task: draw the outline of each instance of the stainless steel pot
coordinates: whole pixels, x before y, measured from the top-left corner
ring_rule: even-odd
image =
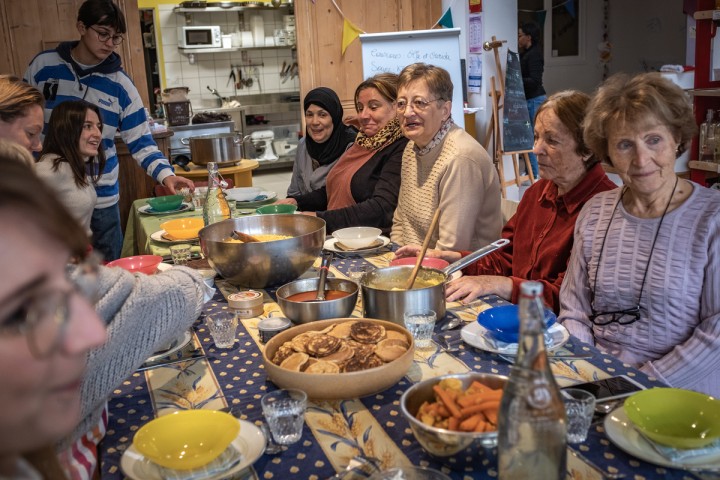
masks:
[[[404,326],[404,312],[415,311],[432,310],[436,312],[438,320],[442,319],[446,312],[445,291],[445,285],[448,278],[452,273],[465,267],[492,252],[510,243],[508,239],[500,239],[478,250],[441,270],[431,268],[421,267],[416,278],[415,287],[420,283],[426,283],[430,285],[422,288],[404,289],[413,267],[408,265],[380,268],[363,275],[360,280],[362,291],[365,317],[388,320]]]
[[[249,135],[243,137],[238,133],[222,133],[220,134],[204,135],[180,139],[181,144],[190,146],[192,162],[197,165],[206,165],[210,162],[216,162],[220,164],[225,164],[238,162],[244,158],[249,158],[248,153],[255,150]]]

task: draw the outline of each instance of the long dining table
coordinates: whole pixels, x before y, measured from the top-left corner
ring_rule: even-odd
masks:
[[[225,478],[279,479],[288,477],[312,480],[325,479],[345,470],[354,457],[377,458],[384,468],[411,464],[440,469],[454,479],[497,479],[496,450],[488,450],[472,471],[454,471],[427,454],[415,439],[399,408],[400,396],[414,383],[434,376],[472,371],[509,375],[511,363],[498,354],[466,344],[460,340],[460,329],[442,332],[441,327],[451,316],[459,317],[465,325],[474,321],[480,312],[508,302],[496,296],[486,296],[468,304],[448,303],[446,318],[438,320],[431,349],[415,349],[413,364],[404,377],[389,389],[368,396],[331,401],[309,400],[302,439],[278,454],[260,454],[252,466]],[[190,339],[188,346],[172,355],[189,360],[166,364],[133,373],[114,392],[108,403],[109,419],[107,433],[100,446],[102,479],[151,478],[143,473],[149,466],[127,461],[135,432],[153,418],[176,410],[232,408],[232,413],[242,420],[259,427],[263,422],[260,400],[263,394],[278,388],[267,376],[263,364],[263,345],[258,330],[258,322],[269,317],[284,316],[276,301],[274,288],[264,289],[263,313],[257,317],[241,320],[232,349],[217,349],[204,322],[205,316],[228,308],[226,297],[240,289],[219,277],[215,281],[217,291],[189,332],[182,334]],[[612,478],[653,479],[704,479],[701,473],[654,465],[627,453],[611,442],[601,421],[593,423],[586,442],[568,446],[568,477],[576,480]],[[625,374],[648,387],[663,386],[660,382],[572,337],[555,354],[585,353],[592,356],[582,359],[552,359],[551,368],[559,385],[563,386]],[[349,267],[360,264],[384,267],[392,260],[394,248],[392,244],[371,254],[359,255],[336,253],[329,274],[346,278]],[[149,239],[158,222],[137,222],[144,238]],[[319,258],[303,276],[315,276],[320,263]],[[362,301],[360,297],[352,316],[363,317]],[[126,453],[125,464],[132,472],[124,472],[120,462]],[[152,250],[151,240],[144,247]]]

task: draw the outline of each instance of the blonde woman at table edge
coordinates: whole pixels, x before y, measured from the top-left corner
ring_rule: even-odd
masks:
[[[576,222],[574,247],[560,294],[561,310],[558,320],[578,339],[591,344],[673,387],[692,389],[714,396],[720,396],[720,199],[720,193],[678,177],[674,169],[676,160],[689,146],[696,127],[692,108],[684,91],[656,72],[634,76],[615,75],[599,87],[588,109],[584,127],[585,141],[601,160],[611,164],[623,180],[624,188],[598,194],[585,205]]]
[[[89,356],[87,373],[83,379],[80,423],[72,433],[59,444],[61,462],[68,472],[79,472],[83,475],[91,475],[98,464],[95,447],[104,435],[107,418],[103,414],[107,400],[114,390],[150,356],[161,347],[168,344],[191,326],[198,317],[206,300],[210,299],[212,293],[205,285],[201,276],[192,269],[179,266],[153,276],[135,275],[120,268],[109,268],[101,266],[98,270],[97,281],[99,296],[96,305],[97,312],[108,327],[108,340],[103,346],[92,351]],[[41,151],[40,133],[42,129],[42,97],[36,89],[11,76],[0,76],[0,136],[32,151]],[[31,155],[23,159],[35,165]],[[86,247],[90,240],[85,235]]]
[[[582,124],[590,97],[581,91],[568,90],[552,94],[538,109],[534,129],[535,138],[534,147],[542,177],[524,193],[516,212],[503,228],[502,238],[512,240],[508,246],[492,253],[463,269],[464,276],[448,284],[446,290],[447,300],[468,303],[483,295],[494,294],[518,304],[520,285],[523,281],[534,280],[544,283],[544,302],[555,311],[559,311],[559,293],[572,249],[575,222],[582,206],[591,198],[600,192],[616,188],[584,141]],[[437,257],[452,262],[468,255],[469,251],[428,250],[426,257]],[[414,244],[397,249],[396,257],[417,256],[421,246]]]
[[[31,155],[18,144],[0,139],[0,222],[8,227],[2,229],[0,256],[4,279],[0,284],[0,439],[0,478],[27,479],[47,478],[54,479],[64,478],[52,444],[75,428],[81,416],[81,381],[86,372],[87,355],[91,349],[102,345],[106,338],[105,327],[94,310],[91,302],[66,274],[68,261],[81,258],[87,253],[87,235],[57,199],[33,173]]]

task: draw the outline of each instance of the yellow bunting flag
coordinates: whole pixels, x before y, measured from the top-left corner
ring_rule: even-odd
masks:
[[[363,31],[354,25],[346,19],[344,19],[343,31],[342,48],[342,54],[343,56],[348,46],[358,37],[360,33],[364,33]]]

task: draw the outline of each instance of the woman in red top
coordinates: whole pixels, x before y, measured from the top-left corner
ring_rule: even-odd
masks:
[[[447,300],[469,303],[481,295],[495,294],[514,303],[518,302],[520,282],[527,280],[544,282],[545,303],[557,312],[559,308],[559,292],[573,245],[573,232],[576,219],[583,205],[596,194],[616,187],[608,178],[597,159],[584,143],[582,133],[582,123],[590,97],[580,91],[564,91],[552,95],[538,110],[534,129],[535,141],[533,150],[538,159],[541,179],[528,189],[523,196],[516,213],[503,228],[502,237],[512,240],[508,246],[492,253],[463,270],[464,276],[446,286]],[[426,256],[437,257],[453,262],[470,252],[428,250]],[[407,245],[396,252],[397,257],[418,255],[420,249],[419,245]]]

